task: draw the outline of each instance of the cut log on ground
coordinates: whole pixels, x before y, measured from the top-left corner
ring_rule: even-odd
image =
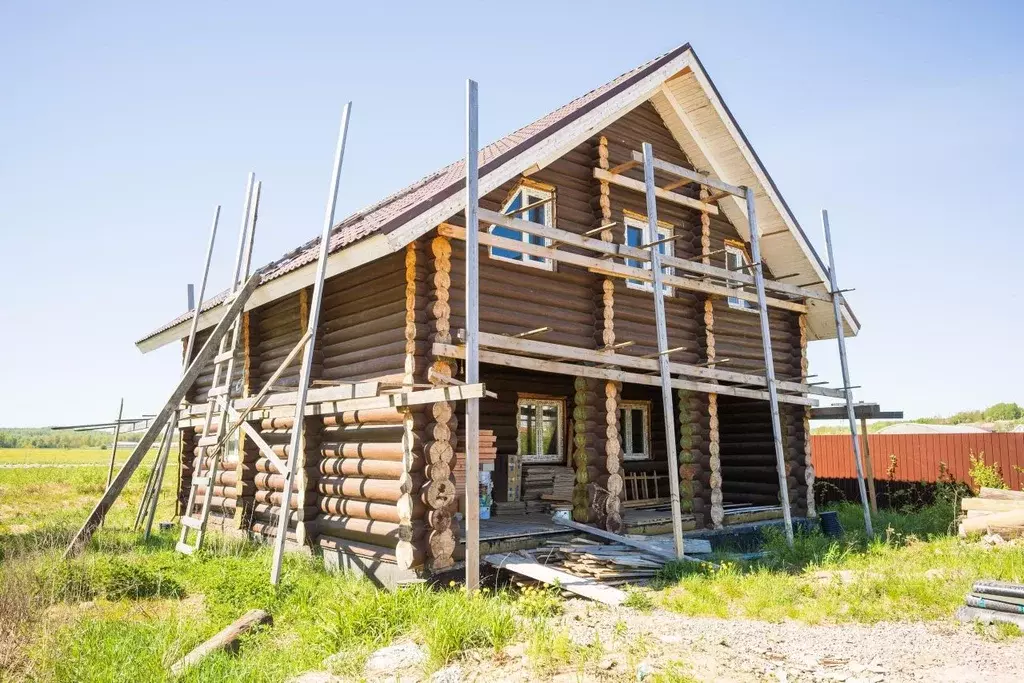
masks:
[[[171,672],[174,677],[179,676],[189,668],[197,664],[210,654],[219,650],[237,651],[240,637],[257,626],[273,624],[271,615],[263,610],[255,609],[250,611],[221,631],[195,648],[187,655],[172,665]]]

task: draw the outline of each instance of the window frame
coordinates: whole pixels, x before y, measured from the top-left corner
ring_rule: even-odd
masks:
[[[729,266],[730,256],[739,256],[744,266],[751,266],[751,260],[748,255],[744,244],[740,242],[732,240],[724,240],[725,264],[726,269],[732,272],[739,272]],[[731,309],[753,312],[757,312],[757,309],[753,302],[733,296],[727,296],[727,304]],[[738,291],[742,290],[742,282],[727,279],[726,286],[730,288]],[[746,272],[747,268],[741,272]]]
[[[516,402],[515,425],[517,432],[517,455],[521,457],[523,464],[550,464],[560,465],[565,463],[565,428],[566,402],[564,398],[539,395],[519,394]],[[537,442],[533,444],[534,453],[522,453],[519,436],[521,411],[524,404],[535,404],[535,420],[539,425],[542,407],[555,407],[557,418],[557,433],[556,438],[557,454],[539,454],[541,433],[537,430]]]
[[[623,428],[620,434],[624,437],[621,444],[623,460],[636,461],[653,460],[653,450],[651,444],[651,401],[619,401],[619,419]],[[644,432],[643,438],[642,451],[636,452],[635,447],[632,419],[623,420],[623,411],[631,411],[640,409],[642,416],[642,421]]]
[[[553,186],[528,181],[524,178],[511,190],[502,205],[500,212],[505,215],[518,196],[523,196],[521,206],[527,206],[536,202],[526,201],[528,194],[536,197],[537,201],[547,200],[546,204],[539,208],[543,210],[543,225],[547,227],[555,227],[555,217],[556,192]],[[553,259],[536,257],[522,252],[514,252],[520,254],[522,260],[494,253],[495,246],[488,246],[488,256],[495,260],[550,271],[555,271],[555,263]],[[494,234],[495,229],[512,230],[514,229],[492,223],[488,228],[488,233]],[[521,242],[530,243],[530,237],[537,237],[519,230]],[[543,244],[534,246],[551,246],[551,239],[542,236]],[[496,236],[514,240],[514,237],[500,234]],[[528,220],[515,214],[509,216]],[[513,253],[514,250],[496,247]]]
[[[625,213],[623,223],[623,244],[629,246],[629,232],[631,228],[640,230],[642,244],[646,243],[648,222],[646,217]],[[674,256],[674,241],[669,238],[674,237],[674,226],[659,221],[657,225],[658,239],[669,239],[663,243],[665,248],[663,256]],[[653,293],[653,282],[644,281],[628,278],[625,280],[627,288]],[[631,267],[638,267],[651,272],[651,261],[625,258],[624,263]],[[662,269],[664,275],[674,276],[675,272],[674,267],[665,265]],[[663,284],[663,291],[666,296],[674,296],[674,287]]]

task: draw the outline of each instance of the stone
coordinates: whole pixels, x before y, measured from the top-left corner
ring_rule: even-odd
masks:
[[[463,674],[462,667],[458,664],[453,664],[434,673],[429,680],[432,683],[460,683],[463,679]]]
[[[376,651],[369,657],[364,668],[364,673],[384,673],[393,672],[420,665],[427,659],[426,654],[417,644],[410,642],[406,642],[389,646]]]

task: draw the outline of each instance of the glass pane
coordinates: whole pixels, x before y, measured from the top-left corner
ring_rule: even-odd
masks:
[[[518,453],[521,455],[534,455],[536,439],[536,405],[524,403],[520,405],[519,412],[518,437]]]
[[[619,422],[618,426],[620,442],[624,453],[629,453],[626,432],[626,423],[628,410],[622,407],[619,411]]]
[[[518,193],[508,204],[504,210],[504,213],[512,215],[516,209],[523,207],[522,200],[522,193]]]
[[[492,234],[522,242],[523,233],[503,226],[494,226],[492,229]],[[492,255],[515,260],[523,260],[523,253],[499,247],[492,247],[491,251]]]
[[[646,442],[646,436],[644,431],[645,425],[644,426],[643,411],[640,409],[631,409],[632,434],[633,438],[632,448],[632,452],[638,454],[643,454]]]
[[[642,245],[643,241],[643,231],[638,227],[626,225],[626,242],[628,246],[638,247]]]
[[[559,452],[558,425],[558,407],[551,405],[542,405],[541,410],[540,425],[541,453],[547,455],[557,455]]]

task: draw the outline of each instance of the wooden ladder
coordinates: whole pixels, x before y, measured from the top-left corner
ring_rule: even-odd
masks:
[[[238,309],[228,332],[220,340],[217,354],[213,357],[214,371],[212,384],[208,392],[207,403],[202,432],[197,444],[195,462],[188,501],[180,518],[181,530],[176,550],[189,555],[202,546],[205,534],[221,459],[229,436],[227,429],[229,417],[234,411],[231,405],[232,383],[235,358],[242,327],[242,309]],[[250,195],[248,191],[231,287],[221,306],[230,306],[240,292],[241,285],[249,279],[252,241],[254,235],[256,220],[254,211],[249,225]],[[200,486],[206,488],[196,517],[195,515]],[[195,541],[190,546],[188,539],[190,529],[195,531]],[[258,204],[259,188],[257,183],[253,200]],[[250,191],[254,177],[250,176]],[[213,429],[215,413],[217,427]]]
[[[210,512],[219,467],[226,444],[220,437],[225,434],[231,409],[231,388],[235,356],[241,329],[241,313],[234,320],[228,334],[221,339],[218,352],[214,359],[214,373],[212,385],[208,393],[208,399],[202,432],[196,450],[195,467],[191,481],[189,498],[180,519],[181,529],[176,549],[184,554],[191,554],[202,545]],[[188,539],[190,529],[196,532],[194,544],[190,545]],[[201,502],[197,503],[200,487],[205,487]],[[236,291],[232,291],[224,303],[228,304],[234,297]],[[198,516],[193,515],[197,504],[200,508]],[[212,429],[216,415],[217,428]]]

